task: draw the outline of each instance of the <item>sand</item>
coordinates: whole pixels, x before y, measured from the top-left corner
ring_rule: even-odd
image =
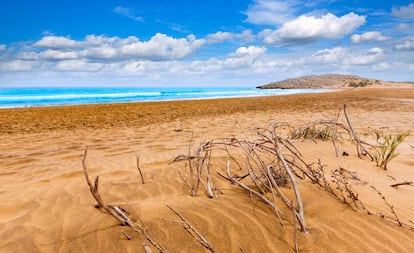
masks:
[[[293,252],[292,218],[286,214],[287,227],[282,228],[270,207],[214,174],[213,179],[220,191],[218,199],[209,199],[201,189],[196,197],[190,196],[179,175],[179,170],[186,171],[183,163],[168,163],[177,155],[186,154],[191,136],[196,143],[203,139],[220,141],[223,137],[249,137],[253,126],[269,127],[273,122],[287,122],[295,127],[323,117],[334,117],[346,102],[353,126],[362,138],[370,139],[375,128],[389,134],[401,133],[408,130],[412,132],[398,148],[399,155],[389,163],[388,170],[376,167],[368,158],[358,159],[354,144],[345,141],[340,147],[350,155],[337,158],[331,142],[295,140],[295,144],[309,162],[320,160],[332,170],[342,167],[355,172],[364,183],[353,181],[351,186],[359,193],[359,197],[374,214],[368,215],[362,211],[354,211],[309,181],[298,180],[304,204],[306,221],[311,234],[298,233],[299,252],[413,252],[414,231],[380,217],[378,212],[392,217],[390,209],[370,186],[376,187],[386,198],[404,223],[414,226],[414,187],[406,184],[397,188],[389,187],[395,182],[414,181],[414,88],[382,88],[367,88],[317,94],[235,99],[58,107],[11,109],[0,109],[0,252],[144,252],[141,236],[125,226],[120,226],[117,221],[103,211],[94,207],[95,202],[84,179],[81,160],[86,146],[89,150],[86,162],[91,177],[100,176],[100,193],[107,204],[119,205],[129,212],[134,221],[142,219],[151,235],[170,252],[208,252],[184,230],[178,218],[163,203],[168,203],[182,213],[214,247],[217,252]],[[213,152],[212,171],[224,169],[226,160]],[[140,163],[146,182],[142,185],[136,167],[135,152],[140,156]],[[133,240],[128,240],[120,231],[126,232]]]

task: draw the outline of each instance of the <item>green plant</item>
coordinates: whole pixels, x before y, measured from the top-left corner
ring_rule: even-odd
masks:
[[[373,84],[371,80],[363,79],[362,80],[354,81],[351,82],[347,85],[350,87],[356,88],[361,87],[365,87]]]
[[[375,135],[376,133],[377,142],[380,143],[379,149],[377,150],[377,154],[374,154],[374,162],[375,160],[377,166],[385,169],[383,170],[386,170],[389,162],[399,154],[396,151],[396,149],[400,143],[402,143],[405,138],[410,134],[409,132],[405,132],[400,134],[394,135],[390,135],[392,134],[385,135],[381,132],[376,132]]]
[[[321,125],[313,124],[301,128],[295,129],[291,131],[291,136],[289,136],[293,139],[302,139],[300,138],[309,139],[316,139],[325,140],[323,141],[329,140],[335,135],[334,130],[331,126],[327,125]]]

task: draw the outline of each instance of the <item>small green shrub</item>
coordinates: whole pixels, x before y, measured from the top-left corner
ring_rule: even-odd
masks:
[[[360,87],[365,87],[373,84],[371,80],[366,79],[362,79],[364,80],[353,81],[348,84],[349,87],[357,88]]]
[[[403,134],[391,135],[392,134],[385,135],[381,132],[376,132],[375,135],[376,133],[377,142],[381,144],[379,147],[377,154],[374,154],[374,162],[375,160],[377,166],[385,169],[383,170],[386,170],[389,162],[399,154],[396,151],[396,149],[400,143],[402,143],[405,138],[410,134],[409,132],[401,133]]]
[[[294,139],[314,139],[325,140],[323,141],[329,140],[334,136],[334,132],[332,128],[328,126],[321,126],[311,125],[313,126],[308,126],[291,131],[291,138]]]

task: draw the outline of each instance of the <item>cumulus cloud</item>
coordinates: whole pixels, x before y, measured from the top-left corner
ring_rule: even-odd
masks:
[[[55,69],[63,71],[77,71],[81,70],[83,72],[95,72],[100,70],[103,66],[101,63],[96,63],[86,61],[88,60],[81,59],[77,59],[79,60],[66,60],[58,62],[55,66]]]
[[[350,39],[352,43],[358,43],[376,41],[384,41],[389,39],[381,34],[380,32],[376,31],[372,31],[370,32],[366,32],[362,34],[356,34],[352,35]]]
[[[153,66],[156,68],[163,66],[170,68],[169,71],[173,71],[171,62],[184,59],[195,52],[198,49],[207,43],[207,39],[197,39],[193,34],[186,37],[176,38],[160,33],[158,33],[148,40],[143,41],[133,35],[125,38],[116,37],[110,37],[102,35],[89,35],[81,40],[75,40],[68,37],[51,35],[47,35],[34,43],[17,49],[15,54],[9,54],[0,59],[0,71],[30,71],[35,69],[38,71],[63,71],[76,73],[83,72],[98,72],[102,70],[106,70],[123,74],[128,73],[132,75],[132,70],[138,70],[145,66]],[[241,35],[239,34],[232,34],[233,38]]]
[[[35,52],[22,52],[18,54],[16,58],[20,60],[30,61],[34,61],[39,59],[39,54]]]
[[[392,14],[397,17],[399,18],[406,19],[414,19],[414,3],[412,3],[406,6],[394,7],[392,9]]]
[[[296,19],[283,24],[281,28],[276,30],[265,30],[258,35],[264,37],[264,43],[274,45],[297,45],[315,42],[321,39],[329,39],[340,38],[352,32],[365,23],[365,16],[361,16],[351,12],[341,17],[338,17],[330,13],[329,13],[318,18],[318,17],[302,15]]]
[[[31,58],[38,57],[48,60],[86,59],[89,60],[110,60],[117,61],[129,59],[142,59],[159,61],[166,60],[181,59],[191,54],[205,43],[205,39],[196,39],[194,35],[190,35],[185,38],[174,38],[157,32],[149,41],[140,41],[138,37],[132,36],[125,38],[90,35],[86,36],[84,40],[80,41],[73,40],[65,37],[53,36],[47,36],[34,43],[34,46],[43,48],[46,50],[39,53],[26,53],[26,55],[31,54]]]
[[[66,37],[58,36],[54,36],[50,35],[52,36],[45,36],[35,43],[34,42],[33,46],[37,47],[53,49],[60,49],[77,48],[83,45],[79,42]]]
[[[224,32],[220,31],[213,34],[208,34],[206,37],[207,42],[210,43],[220,43],[227,40],[240,39],[243,41],[250,42],[254,40],[254,36],[251,30],[244,30],[244,31],[240,33]]]
[[[234,34],[230,32],[224,32],[220,31],[213,34],[208,34],[206,38],[208,42],[213,43],[218,43],[222,42],[226,40],[230,40],[234,38]]]
[[[246,47],[240,47],[236,49],[233,53],[228,54],[227,58],[221,60],[214,57],[204,61],[193,61],[191,64],[190,70],[194,72],[205,73],[210,71],[227,70],[238,70],[246,68],[249,68],[253,69],[255,67],[253,65],[257,59],[261,56],[266,54],[267,50],[265,47],[251,46]]]
[[[222,69],[222,61],[214,57],[204,61],[197,60],[192,62],[190,66],[191,71],[197,72],[200,73],[207,73],[212,71],[216,71]]]
[[[113,9],[114,14],[115,13],[124,16],[131,19],[135,21],[142,22],[143,20],[143,18],[135,15],[132,9],[120,6],[118,6]]]
[[[39,56],[44,59],[53,61],[56,60],[61,60],[74,59],[78,58],[78,54],[76,52],[72,51],[66,51],[54,50],[50,49],[40,53]]]
[[[254,2],[248,9],[245,13],[247,16],[246,22],[254,24],[267,25],[278,25],[288,21],[294,18],[294,13],[299,2],[292,0],[293,1],[267,0],[255,0]]]
[[[37,63],[32,61],[18,60],[11,60],[13,61],[4,62],[0,62],[0,70],[5,72],[12,71],[27,71],[32,70],[35,65],[37,65]]]
[[[350,56],[349,58],[345,59],[344,63],[352,65],[367,65],[372,64],[379,63],[379,61],[383,59],[384,55],[384,50],[380,48],[376,47],[375,47],[362,54],[358,55]]]
[[[230,54],[231,57],[235,57],[239,58],[244,57],[252,57],[254,58],[265,53],[268,50],[264,47],[250,46],[246,47],[239,47],[235,52]]]
[[[409,37],[402,39],[395,47],[396,50],[402,50],[409,51],[414,50],[414,37]]]
[[[119,48],[119,52],[121,56],[126,57],[131,57],[155,60],[164,60],[181,59],[191,54],[200,47],[205,44],[205,39],[196,39],[194,35],[190,35],[185,38],[176,39],[160,33],[156,33],[149,41],[142,42],[138,41],[134,43],[130,43],[123,46]]]
[[[253,63],[259,56],[264,54],[267,50],[265,47],[249,46],[247,47],[240,47],[233,53],[229,54],[229,58],[226,59],[223,63],[224,66],[228,68],[239,68],[243,66],[249,66],[253,64]]]
[[[6,45],[4,44],[0,44],[0,54],[3,50],[4,52],[6,48]]]
[[[345,57],[347,56],[348,52],[347,50],[341,47],[334,47],[336,48],[319,50],[314,54],[312,55],[310,59],[312,62],[323,63],[335,63],[342,62]]]
[[[397,29],[403,30],[414,29],[414,23],[402,23],[397,25]]]

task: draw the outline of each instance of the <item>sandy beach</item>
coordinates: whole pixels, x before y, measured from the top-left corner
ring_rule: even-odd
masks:
[[[335,117],[345,103],[353,126],[360,137],[372,142],[375,129],[388,134],[411,133],[397,148],[398,156],[389,163],[387,170],[377,167],[368,157],[358,158],[354,143],[348,140],[338,141],[340,151],[350,155],[337,157],[331,141],[291,140],[309,164],[321,161],[329,171],[344,168],[359,179],[348,181],[371,214],[359,209],[355,210],[338,200],[309,180],[297,178],[303,201],[305,216],[309,234],[297,232],[298,252],[413,252],[414,234],[414,186],[409,184],[393,187],[389,185],[404,182],[414,182],[414,88],[397,88],[387,87],[350,89],[325,93],[267,97],[73,106],[34,108],[0,109],[0,252],[144,252],[144,236],[127,226],[123,226],[101,208],[95,208],[96,203],[85,180],[82,162],[84,151],[88,149],[86,162],[91,180],[100,175],[99,192],[106,203],[124,208],[135,223],[144,224],[148,233],[169,252],[210,252],[185,230],[179,218],[166,207],[166,203],[177,210],[204,236],[217,252],[294,252],[293,219],[287,208],[280,204],[286,226],[282,227],[273,210],[259,199],[217,175],[216,171],[225,171],[228,158],[220,151],[212,150],[211,175],[217,189],[218,199],[209,199],[201,187],[196,197],[191,197],[179,174],[188,171],[185,162],[170,163],[176,156],[188,153],[190,139],[196,144],[203,140],[221,141],[225,138],[251,138],[254,127],[268,128],[274,123],[287,123],[296,128],[312,121]],[[139,157],[145,184],[141,182],[136,166],[136,153]],[[404,226],[384,217],[395,217],[395,213]],[[287,194],[292,197],[292,186],[282,187]],[[372,186],[380,192],[392,207],[388,206]],[[158,252],[153,246],[146,242],[153,252]]]

